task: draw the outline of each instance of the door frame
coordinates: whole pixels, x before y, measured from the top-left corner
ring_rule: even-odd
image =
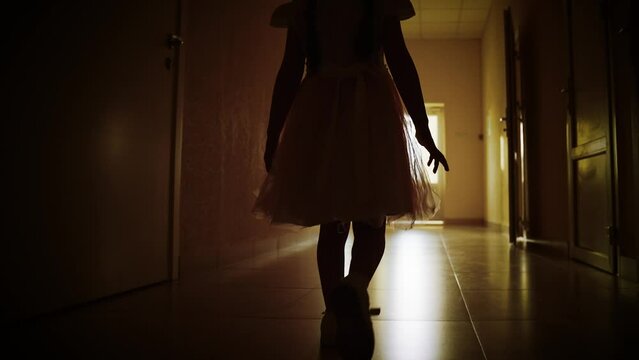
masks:
[[[633,116],[635,117],[635,121],[631,121],[632,125],[632,141],[634,152],[633,156],[634,160],[634,167],[633,165],[634,173],[634,192],[635,198],[634,205],[634,213],[639,216],[639,100],[635,97]],[[639,220],[635,224],[634,234],[635,240],[635,251],[639,253]],[[639,79],[636,78],[639,76],[639,68],[635,67],[635,88],[634,93],[639,96]],[[636,273],[639,278],[639,254],[635,255],[636,269]],[[635,60],[635,66],[639,65],[639,55]],[[637,36],[637,30],[632,36]],[[639,5],[635,7],[639,10]]]
[[[182,162],[183,130],[185,62],[184,59],[185,54],[183,45],[180,44],[174,47],[174,58],[173,62],[176,67],[174,74],[174,106],[173,153],[171,161],[173,172],[171,182],[172,192],[170,208],[171,213],[170,226],[169,232],[170,238],[168,255],[169,259],[169,272],[168,277],[171,281],[179,279],[180,257],[180,237],[181,180]],[[177,0],[177,25],[173,33],[181,37],[185,32],[186,26],[185,22],[186,16],[185,8],[188,0]]]
[[[634,185],[633,183],[634,199],[634,214],[639,216],[639,99],[636,98],[639,96],[639,49],[634,48],[634,52],[630,51],[631,61],[634,68],[634,101],[632,105],[633,109],[631,115],[631,141],[633,152],[632,157]],[[635,254],[636,273],[639,278],[639,221],[637,221],[633,230],[636,256]],[[639,30],[635,27],[630,30],[631,44],[636,44],[639,40]],[[639,9],[639,3],[635,0],[629,0],[630,14],[636,14]],[[611,35],[616,31],[621,29],[610,29]]]
[[[639,215],[639,119],[635,118],[636,121],[632,122],[632,142],[634,150],[634,167],[633,165],[634,173],[634,189],[635,200],[634,213]],[[639,220],[635,224],[634,234],[635,240],[635,251],[639,251]],[[635,255],[636,269],[636,273],[639,278],[639,255]],[[639,100],[635,99],[634,105],[636,111],[634,116],[638,116],[636,112],[639,112]],[[635,94],[639,95],[639,81],[636,81],[635,86]],[[634,71],[639,71],[636,67]]]

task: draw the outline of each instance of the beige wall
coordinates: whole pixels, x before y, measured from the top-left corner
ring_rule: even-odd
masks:
[[[262,159],[271,95],[275,77],[282,57],[286,31],[268,27],[271,12],[282,0],[220,1],[190,0],[186,12],[186,32],[184,37],[186,57],[181,231],[182,270],[203,267],[216,267],[278,248],[281,244],[281,232],[269,227],[266,222],[254,219],[250,214],[256,191],[265,175]]]
[[[481,117],[482,112],[481,93],[481,42],[477,40],[408,40],[407,45],[418,70],[426,103],[445,103],[445,153],[452,170],[446,174],[446,188],[443,197],[444,218],[452,220],[483,220],[485,215],[484,204],[483,142],[480,137],[483,131]]]

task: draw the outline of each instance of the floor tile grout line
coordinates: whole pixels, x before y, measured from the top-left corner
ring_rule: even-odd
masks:
[[[462,290],[460,282],[454,267],[451,260],[449,253],[448,248],[444,240],[442,235],[440,233],[440,240],[443,246],[446,253],[447,259],[452,270],[461,296],[470,321],[471,326],[475,335],[481,350],[484,360],[487,360],[487,356],[484,347],[480,338],[476,327],[474,321],[470,312],[469,307]]]
[[[280,320],[303,321],[321,321],[321,317],[307,316],[292,316],[284,315],[280,316],[276,315],[259,315],[244,314],[240,315],[230,315],[219,317],[222,319],[246,319],[269,320]],[[370,319],[375,323],[387,323],[391,322],[400,323],[466,323],[471,322],[468,320],[442,320],[420,319],[417,320],[413,319],[378,319],[374,318]],[[493,322],[510,321],[508,320],[486,320]],[[520,321],[530,321],[528,320],[517,320]]]

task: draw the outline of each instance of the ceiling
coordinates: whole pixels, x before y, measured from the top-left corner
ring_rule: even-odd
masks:
[[[491,6],[492,0],[411,0],[416,11],[416,16],[408,20],[402,22],[402,27],[405,38],[410,39],[468,39],[481,38],[483,33],[484,26]]]

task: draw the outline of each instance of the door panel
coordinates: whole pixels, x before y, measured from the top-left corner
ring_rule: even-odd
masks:
[[[607,29],[605,14],[605,1],[595,0],[572,0],[567,2],[570,50],[571,84],[568,124],[570,208],[571,214],[571,236],[570,243],[571,255],[575,258],[605,270],[614,272],[616,264],[614,245],[611,241],[610,234],[614,222],[611,171],[613,145],[611,141],[612,110],[610,105],[609,64]]]
[[[608,120],[608,114],[609,112],[607,99],[608,95],[607,91],[601,89],[591,89],[576,82],[579,76],[576,73],[575,86],[575,103],[579,105],[579,120],[576,124],[576,134],[575,145],[581,145],[589,142],[595,139],[607,136],[609,123]]]
[[[575,246],[600,253],[606,253],[608,250],[608,244],[601,241],[601,237],[602,229],[606,229],[608,225],[608,199],[606,193],[600,190],[607,186],[607,153],[601,154],[576,161],[575,191],[577,220],[576,239]]]
[[[169,279],[172,210],[175,116],[176,51],[166,46],[166,35],[177,31],[179,0],[138,1],[102,0],[89,2],[61,1],[45,3],[27,24],[16,23],[19,47],[12,60],[12,73],[8,75],[11,91],[9,113],[14,122],[11,143],[22,151],[12,150],[11,172],[16,176],[17,195],[10,197],[11,207],[21,210],[11,218],[23,226],[8,245],[4,258],[3,278],[8,287],[9,299],[4,310],[10,318],[25,317]]]

